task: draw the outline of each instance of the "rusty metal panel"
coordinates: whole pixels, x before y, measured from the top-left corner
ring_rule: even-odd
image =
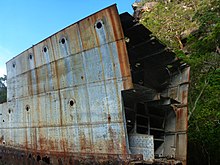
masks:
[[[127,83],[126,88],[132,88],[130,73],[129,69],[128,58],[126,55],[126,49],[123,41],[119,41],[122,39],[122,34],[120,26],[107,27],[108,22],[110,18],[106,17],[105,12],[97,16],[97,17],[106,21],[104,25],[102,21],[100,29],[94,27],[96,22],[90,22],[89,28],[94,32],[92,33],[86,31],[80,32],[79,29],[78,24],[82,25],[89,20],[86,19],[73,25],[29,49],[7,63],[8,73],[8,85],[9,89],[12,89],[8,96],[9,100],[23,96],[23,97],[55,90],[65,88],[69,86],[78,85],[84,82],[74,82],[77,81],[83,81],[86,71],[83,65],[88,65],[85,60],[87,60],[91,66],[96,66],[97,63],[100,67],[93,71],[98,71],[102,66],[100,62],[109,66],[108,71],[102,70],[111,77],[104,77],[107,78],[116,78],[109,72],[113,71],[117,74],[121,72],[119,72],[120,69],[123,77],[124,77],[123,81]],[[96,38],[101,41],[93,46],[83,47],[83,42],[89,42],[94,43],[94,39],[93,33],[97,34]],[[105,56],[100,56],[100,59],[93,64],[90,60],[94,60],[94,54],[99,55],[103,54],[104,52]],[[119,19],[112,18],[112,22],[109,23],[118,25],[121,22],[113,22]],[[84,35],[88,35],[92,41],[88,40],[84,41]],[[19,81],[18,82],[17,74],[23,81]],[[17,63],[14,68],[10,67],[15,63]],[[14,94],[18,90],[22,91],[14,95]],[[24,66],[22,70],[19,65]],[[70,44],[75,40],[74,45]],[[101,76],[101,73],[94,75]],[[76,46],[74,50],[71,46]],[[113,39],[117,42],[112,43]],[[121,77],[119,74],[114,76]],[[91,70],[95,68],[87,68]],[[28,84],[23,83],[24,80]],[[62,40],[66,41],[63,44]],[[13,78],[16,77],[16,82]],[[89,57],[91,53],[93,56]],[[73,38],[73,41],[69,40]],[[106,66],[102,67],[106,69]],[[84,45],[89,45],[85,43]]]
[[[189,78],[189,74],[190,68],[188,67],[183,70],[182,70],[180,74],[173,78],[171,87],[169,88],[168,89],[168,96],[172,97],[170,98],[175,98],[178,102],[179,100],[179,104],[176,104],[176,110],[175,108],[177,118],[176,125],[176,131],[187,131],[188,123],[188,98],[187,100],[188,96]]]
[[[188,94],[190,69],[191,68],[187,67],[186,68],[180,71],[179,73],[172,77],[172,81],[171,79],[172,84],[168,87],[166,91],[167,93],[163,92],[164,96],[168,96],[178,101],[180,103],[174,104],[175,118],[175,124],[172,124],[174,129],[176,130],[172,130],[172,132],[169,136],[169,138],[166,138],[166,144],[168,144],[168,146],[173,146],[173,148],[164,148],[168,151],[165,152],[172,152],[173,158],[174,156],[177,160],[181,160],[185,165],[186,163],[187,149],[187,140],[188,120]]]
[[[93,15],[92,17],[88,17],[79,22],[79,28],[81,39],[82,45],[81,45],[83,50],[87,50],[96,47],[100,46],[104,44],[112,42],[123,39],[124,38],[119,17],[116,8],[109,8],[105,10],[104,10]]]
[[[187,142],[187,138],[186,134],[180,134],[182,133],[178,134],[177,133],[177,137],[176,141],[177,139],[177,145],[176,143],[177,147],[176,153],[176,157],[178,160],[182,160],[184,161],[183,165],[184,163],[185,165],[187,160],[185,159],[187,154],[187,147],[185,147]]]
[[[116,6],[111,6],[64,29],[30,48],[14,58],[7,63],[8,85],[8,102],[7,106],[14,110],[9,114],[4,110],[3,114],[7,114],[5,125],[1,125],[1,135],[5,136],[6,142],[5,147],[9,147],[42,155],[49,154],[59,155],[59,153],[78,154],[96,154],[106,155],[103,159],[109,159],[107,155],[123,155],[120,159],[127,159],[125,155],[129,155],[125,137],[124,119],[122,113],[122,105],[121,90],[132,88],[132,83],[126,47],[119,17]]]
[[[6,129],[0,129],[1,134],[0,135],[0,145],[4,145],[5,141],[5,135],[6,137],[8,133],[7,126],[5,123],[7,121],[8,117],[7,118],[7,113],[3,113],[6,111],[7,111],[7,103],[2,103],[4,104],[0,104],[0,116],[1,128],[3,127]]]

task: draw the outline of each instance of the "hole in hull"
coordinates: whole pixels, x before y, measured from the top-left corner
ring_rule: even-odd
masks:
[[[46,157],[42,157],[42,161],[46,163],[46,164],[50,164],[50,157],[44,156]]]
[[[40,155],[38,155],[37,157],[37,161],[38,163],[41,159]]]

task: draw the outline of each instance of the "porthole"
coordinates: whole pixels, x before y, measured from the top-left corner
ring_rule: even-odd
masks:
[[[100,20],[96,22],[95,26],[97,29],[101,29],[103,25],[103,22]]]
[[[16,64],[14,62],[12,65],[14,69],[16,65]]]
[[[31,60],[32,60],[33,57],[31,53],[29,56],[30,61]]]
[[[30,106],[28,105],[27,104],[25,108],[27,112],[30,111]]]
[[[96,25],[96,26],[99,30],[102,26],[102,23],[100,22],[99,21]]]
[[[40,155],[38,155],[37,157],[37,161],[38,163],[41,159]]]
[[[71,107],[74,106],[75,102],[74,98],[73,100],[72,98],[69,102],[69,104]]]
[[[59,41],[63,44],[67,43],[66,42],[66,39],[64,37]]]
[[[45,46],[43,49],[43,51],[45,54],[48,50],[49,49]]]

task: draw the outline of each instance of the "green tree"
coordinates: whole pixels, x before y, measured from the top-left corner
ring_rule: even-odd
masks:
[[[198,0],[192,1],[187,0],[183,0],[179,1],[177,0],[171,2],[161,1],[152,11],[144,13],[142,18],[140,21],[149,29],[153,32],[153,34],[157,36],[160,40],[173,49],[179,50],[178,49],[183,49],[183,46],[181,42],[181,38],[186,36],[192,31],[198,28],[198,26],[196,22],[192,21],[193,20],[193,16],[199,5],[198,4]]]
[[[171,1],[168,3],[161,1],[152,11],[144,13],[141,22],[147,27],[161,40],[175,51],[179,57],[190,65],[191,69],[191,82],[189,92],[189,118],[188,116],[189,124],[189,148],[188,150],[189,164],[211,165],[220,164],[220,160],[219,156],[220,150],[220,139],[219,141],[220,133],[220,0],[180,0],[175,1]],[[183,43],[183,38],[187,38],[187,42]]]
[[[7,101],[7,89],[6,84],[7,76],[5,75],[2,77],[0,77],[0,103],[2,103]]]
[[[190,52],[190,57],[187,61],[191,66],[192,70],[191,75],[190,101],[189,126],[189,155],[192,155],[194,153],[191,147],[192,145],[201,151],[201,155],[196,155],[204,158],[203,163],[208,164],[220,164],[220,160],[219,156],[220,150],[220,143],[219,139],[220,135],[220,71],[220,6],[220,0],[210,0],[199,9],[195,14],[194,19],[198,22],[199,26],[198,32],[189,37],[188,44],[188,49]],[[195,161],[192,156],[189,162],[193,164]]]

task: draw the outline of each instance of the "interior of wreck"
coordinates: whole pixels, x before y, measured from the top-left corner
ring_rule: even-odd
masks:
[[[129,148],[132,154],[135,153],[142,153],[145,160],[149,160],[159,158],[170,158],[175,157],[175,138],[176,116],[173,105],[180,103],[176,100],[172,99],[169,95],[163,95],[172,83],[172,77],[178,75],[178,71],[184,68],[184,64],[178,59],[176,57],[174,53],[167,49],[165,45],[161,43],[152,35],[150,31],[141,24],[134,20],[132,16],[127,13],[122,13],[120,17],[124,33],[126,40],[126,44],[128,53],[133,84],[134,88],[131,90],[123,91],[122,93],[128,138]]]

